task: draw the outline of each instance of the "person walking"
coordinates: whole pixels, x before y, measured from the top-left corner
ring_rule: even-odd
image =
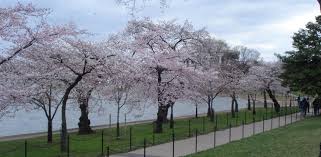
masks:
[[[300,113],[301,117],[304,117],[304,112],[305,114],[304,108],[304,104],[303,100],[300,99],[300,97],[299,96],[297,101],[298,101],[299,108],[301,115]]]
[[[303,113],[304,117],[305,117],[307,113],[308,105],[309,105],[307,99],[305,98],[303,98],[302,103],[301,101],[302,105],[304,114]]]
[[[297,98],[297,104],[299,107],[300,109],[300,105],[301,99],[299,95]]]
[[[306,100],[307,102],[307,113],[310,113],[310,100],[308,96]]]
[[[312,104],[313,106],[314,112],[314,116],[320,115],[319,114],[319,113],[321,102],[321,97],[317,97],[313,102]]]

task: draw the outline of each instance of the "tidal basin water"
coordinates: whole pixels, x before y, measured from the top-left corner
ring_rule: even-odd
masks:
[[[45,132],[47,128],[47,120],[43,111],[41,110],[18,110],[14,115],[0,119],[0,137],[7,136],[30,133]],[[89,104],[96,107],[91,107],[90,110],[89,117],[91,121],[91,126],[104,125],[109,124],[109,113],[112,117],[111,120],[112,124],[116,122],[116,115],[117,107],[113,104],[108,103],[94,102],[94,103]],[[156,118],[157,108],[156,104],[153,105],[145,104],[138,108],[134,108],[128,113],[129,108],[122,108],[120,116],[120,122],[125,122],[125,112],[126,116],[127,122],[139,121],[144,120],[151,120]],[[177,101],[174,106],[174,115],[175,117],[191,115],[195,115],[195,104],[191,102],[185,101]],[[77,128],[80,115],[80,109],[75,105],[69,104],[67,112],[67,125],[68,129]],[[231,106],[231,98],[227,97],[217,97],[214,102],[214,107],[215,111],[221,111],[230,110]],[[58,110],[57,114],[53,121],[53,130],[60,130],[61,118],[60,110]],[[207,113],[207,104],[198,104],[198,114]],[[245,108],[247,101],[239,98],[239,108]]]

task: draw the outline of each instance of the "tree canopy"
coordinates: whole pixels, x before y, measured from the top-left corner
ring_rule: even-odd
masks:
[[[284,84],[289,86],[292,90],[296,91],[300,91],[310,95],[321,95],[321,42],[321,16],[316,17],[316,22],[309,22],[304,29],[299,30],[293,37],[293,46],[295,50],[287,52],[283,56],[281,55],[278,56],[283,63],[283,71],[281,75]]]

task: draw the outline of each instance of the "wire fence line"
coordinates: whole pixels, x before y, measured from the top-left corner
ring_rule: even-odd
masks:
[[[237,126],[233,127],[230,125],[228,129],[218,131],[214,129],[214,132],[209,134],[201,135],[197,129],[195,131],[195,137],[184,140],[177,141],[177,143],[174,142],[176,139],[172,138],[173,144],[168,143],[165,145],[160,145],[152,147],[147,147],[149,148],[144,147],[144,151],[140,150],[134,151],[127,154],[126,153],[118,155],[117,154],[112,156],[113,157],[136,156],[162,156],[167,157],[182,156],[191,154],[195,153],[209,149],[214,148],[219,144],[220,145],[228,143],[232,141],[238,140],[258,134],[270,130],[277,128],[286,126],[302,119],[305,118],[301,116],[297,116],[297,112],[293,113],[289,115],[280,115],[281,121],[277,121],[279,116],[272,119],[265,119],[261,121],[257,121],[253,123],[247,124],[246,125],[243,121],[241,126]],[[280,124],[276,124],[280,122]],[[268,124],[271,123],[272,125]]]
[[[173,129],[169,128],[169,124],[164,124],[164,132],[160,134],[154,133],[152,124],[143,124],[136,126],[122,126],[120,131],[120,136],[116,137],[116,128],[110,128],[102,130],[97,130],[95,134],[89,135],[82,135],[70,134],[68,137],[68,153],[60,153],[59,148],[60,141],[50,144],[46,144],[43,142],[27,141],[13,149],[6,150],[0,149],[0,157],[22,156],[26,157],[28,156],[36,157],[40,154],[45,153],[50,157],[83,156],[87,155],[96,156],[104,156],[132,151],[141,148],[149,149],[148,147],[173,141],[197,136],[231,128],[244,125],[263,120],[265,121],[262,122],[267,124],[266,120],[269,119],[295,113],[297,118],[298,108],[296,107],[289,108],[282,108],[279,114],[275,113],[272,109],[259,110],[254,116],[251,111],[243,111],[235,114],[235,117],[230,113],[219,113],[215,114],[214,122],[207,117],[191,118],[175,121]],[[231,129],[230,135],[233,136],[233,129]],[[48,149],[47,152],[43,149]]]

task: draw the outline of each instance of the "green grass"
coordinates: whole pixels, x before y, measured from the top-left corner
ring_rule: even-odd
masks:
[[[308,118],[302,121],[294,123],[285,127],[280,128],[261,134],[256,135],[242,140],[223,145],[207,151],[201,152],[197,154],[191,155],[188,157],[232,157],[315,157],[319,155],[319,147],[321,140],[321,124],[320,126],[321,117],[315,117],[313,118]]]
[[[102,131],[104,132],[103,141],[104,141],[103,148],[106,154],[106,147],[109,146],[110,150],[110,154],[125,152],[129,152],[129,134],[130,126],[125,127],[121,127],[121,136],[118,140],[115,136],[116,134],[116,128],[109,128],[101,130],[96,130],[96,134],[86,135],[78,135],[75,133],[70,133],[70,152],[71,156],[84,157],[93,157],[101,155],[102,143]],[[153,134],[153,126],[151,123],[132,125],[132,149],[142,148],[144,143],[144,137],[146,139],[148,147],[154,144],[159,144],[171,141],[172,134],[173,130],[169,128],[169,124],[163,125],[163,133],[159,134]],[[191,133],[192,137],[196,129],[199,133],[204,134],[213,131],[214,129],[215,122],[211,122],[207,117],[202,117],[198,118],[192,118],[175,120],[175,139],[183,139],[188,138]],[[53,144],[46,144],[46,137],[33,138],[27,140],[27,148],[28,156],[33,157],[49,157],[66,156],[66,154],[61,154],[59,150],[59,134],[54,135],[54,140]],[[231,114],[223,113],[217,113],[217,129],[226,129],[230,123],[232,126],[241,125],[246,118],[246,123],[251,123],[253,118],[252,111],[241,110],[236,118],[232,118]],[[24,156],[24,140],[16,140],[14,141],[0,142],[0,157],[13,157]],[[258,121],[263,119],[263,115],[265,115],[269,118],[278,116],[275,112],[272,112],[270,108],[266,110],[262,108],[257,108],[257,113],[254,120]],[[290,109],[282,108],[281,116],[287,112],[290,113]],[[189,135],[189,119],[191,124],[191,132]],[[294,107],[292,111],[297,110]],[[14,151],[7,152],[11,150]]]

